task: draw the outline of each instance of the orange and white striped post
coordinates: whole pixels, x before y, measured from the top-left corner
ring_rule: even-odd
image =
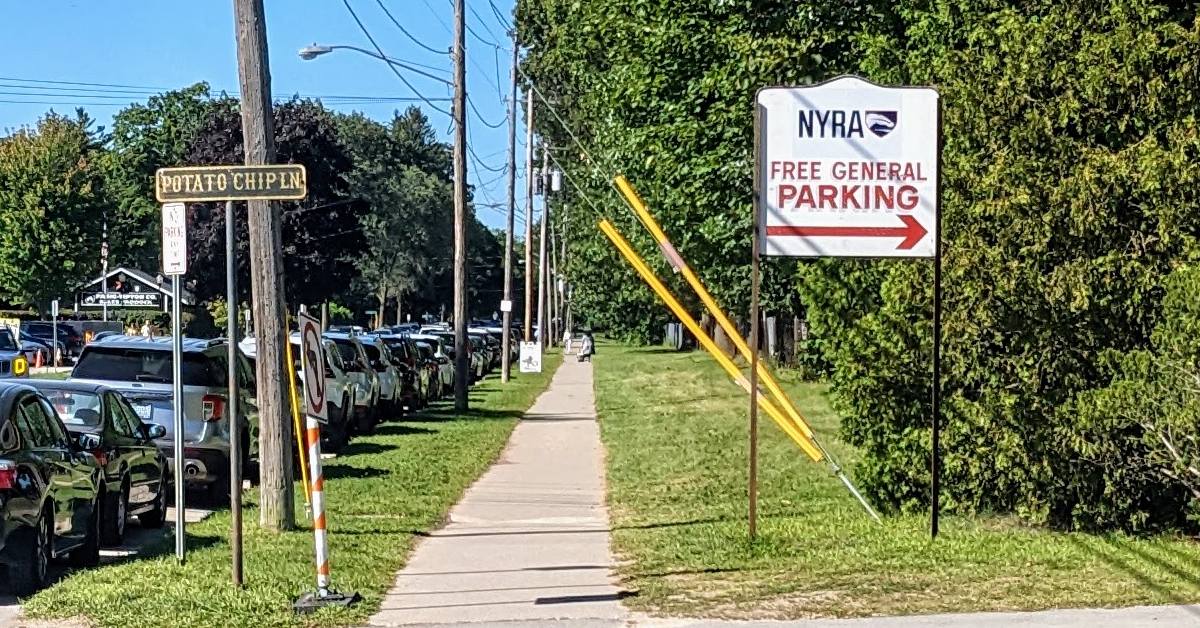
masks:
[[[324,368],[324,351],[321,344],[321,328],[319,322],[302,312],[299,317],[301,363],[305,378],[303,406],[306,418],[306,447],[308,456],[311,504],[314,536],[317,592],[303,595],[294,605],[296,612],[311,612],[325,606],[348,606],[357,602],[361,598],[355,593],[345,595],[337,593],[331,586],[327,521],[324,496],[324,479],[322,467],[320,439],[320,423],[326,412]]]

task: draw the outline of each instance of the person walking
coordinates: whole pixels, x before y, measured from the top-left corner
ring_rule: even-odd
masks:
[[[569,355],[571,350],[572,336],[569,329],[564,331],[563,338],[564,355]]]
[[[578,355],[578,361],[585,362],[590,362],[595,352],[594,339],[590,331],[584,331],[582,342]]]

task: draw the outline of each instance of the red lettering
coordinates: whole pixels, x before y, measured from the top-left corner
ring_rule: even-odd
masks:
[[[815,203],[811,186],[805,185],[799,189],[799,193],[794,208],[798,209],[803,205],[809,208],[815,208]]]
[[[777,206],[782,209],[788,201],[796,197],[797,193],[797,189],[796,186],[788,184],[781,184],[778,188],[778,199]]]
[[[819,188],[819,196],[820,208],[825,209],[827,203],[830,208],[837,208],[838,190],[837,186],[829,185],[821,185]]]
[[[898,203],[901,209],[912,211],[919,203],[919,196],[916,188],[910,185],[900,186],[898,193]]]
[[[894,209],[894,188],[891,186],[882,186],[876,185],[874,188],[874,196],[872,205],[876,208]]]
[[[860,187],[857,184],[852,186],[842,186],[841,203],[842,208],[849,208],[852,206],[856,209],[863,209],[856,195]]]
[[[895,181],[900,179],[900,174],[901,168],[899,163],[892,162],[887,164],[888,166],[888,180]]]

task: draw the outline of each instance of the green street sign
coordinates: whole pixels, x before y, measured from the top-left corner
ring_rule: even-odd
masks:
[[[306,171],[304,165],[294,164],[281,165],[180,167],[158,169],[155,176],[156,199],[162,203],[186,201],[192,202],[250,200],[299,200],[306,196]]]

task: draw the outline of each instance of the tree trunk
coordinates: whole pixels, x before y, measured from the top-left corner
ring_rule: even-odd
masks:
[[[248,201],[248,222],[254,319],[257,348],[257,381],[259,412],[260,462],[260,524],[268,530],[288,530],[295,526],[292,469],[292,426],[285,397],[284,374],[285,298],[283,277],[281,219],[278,204],[267,201]],[[235,0],[235,13],[238,63],[241,92],[241,110],[246,163],[250,165],[267,164],[274,162],[273,125],[265,21],[262,0]]]

